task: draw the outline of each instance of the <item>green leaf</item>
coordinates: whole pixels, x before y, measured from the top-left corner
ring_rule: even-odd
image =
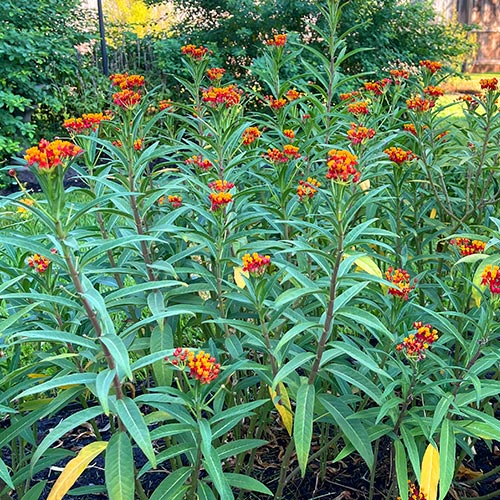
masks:
[[[20,399],[29,395],[38,394],[61,386],[76,385],[88,385],[94,383],[97,375],[93,373],[79,373],[77,374],[72,374],[54,378],[48,381],[26,390],[17,395],[15,399]]]
[[[122,423],[154,467],[156,467],[156,461],[154,452],[151,441],[149,430],[138,407],[133,400],[128,397],[124,397],[123,399],[118,399],[115,401],[115,405],[118,417],[122,420]]]
[[[10,475],[7,467],[3,460],[0,457],[0,479],[8,486],[12,489],[14,489],[14,485],[10,477]]]
[[[230,486],[237,488],[241,490],[249,491],[253,491],[264,494],[268,495],[273,496],[272,491],[259,481],[251,477],[240,474],[232,473],[224,473],[225,476]]]
[[[295,356],[279,370],[274,379],[273,378],[272,389],[275,389],[277,385],[285,379],[290,373],[294,372],[297,368],[302,367],[308,361],[315,357],[316,354],[305,352]]]
[[[359,453],[370,469],[373,465],[374,461],[374,457],[369,436],[364,426],[357,419],[348,420],[348,416],[352,415],[352,411],[340,399],[330,395],[322,394],[317,397],[321,403],[334,419],[341,431]]]
[[[404,446],[400,440],[394,440],[395,456],[395,462],[396,474],[399,491],[399,496],[403,499],[408,498],[408,478],[407,459]]]
[[[374,400],[378,405],[382,405],[382,391],[369,379],[358,371],[348,366],[339,364],[333,364],[327,366],[326,370],[334,374],[336,377],[346,381],[352,386],[358,387]]]
[[[103,413],[101,406],[96,406],[82,410],[68,417],[51,430],[49,434],[45,437],[37,448],[31,459],[31,467],[33,468],[39,459],[52,444],[62,436],[99,415]]]
[[[446,415],[450,406],[454,399],[454,397],[451,393],[447,395],[443,396],[439,402],[436,406],[434,413],[430,432],[430,436],[432,437],[437,428],[440,426],[443,419]]]
[[[106,415],[109,415],[109,391],[116,373],[116,369],[110,370],[109,368],[97,374],[95,385],[96,391],[96,395],[102,407],[103,411]]]
[[[56,330],[31,330],[14,333],[10,338],[21,337],[16,343],[23,343],[27,341],[37,341],[58,342],[67,344],[80,345],[92,351],[98,350],[98,345],[93,341],[87,338],[82,337],[78,335]]]
[[[100,341],[107,347],[116,364],[116,368],[119,374],[119,378],[121,379],[120,373],[126,376],[132,381],[133,377],[127,348],[121,338],[114,334],[110,334],[108,335],[104,335],[100,337]]]
[[[35,302],[21,309],[15,313],[10,315],[5,319],[0,322],[0,332],[4,332],[11,326],[16,323],[33,309],[38,306],[41,302]]]
[[[439,453],[440,459],[440,471],[439,496],[438,500],[444,500],[450,488],[453,481],[455,470],[456,446],[456,441],[452,423],[449,419],[445,419],[442,424],[441,428]]]
[[[163,328],[159,326],[155,327],[151,335],[150,344],[150,350],[151,354],[164,351],[169,349],[173,349],[173,337],[172,328],[166,323]],[[162,358],[158,361],[154,362],[152,366],[154,375],[158,386],[170,386],[172,381],[172,368]]]
[[[306,472],[308,460],[312,437],[313,425],[315,394],[315,389],[314,385],[308,384],[307,381],[303,381],[298,390],[297,394],[295,416],[293,427],[293,435],[297,456],[302,477],[304,477]]]
[[[419,483],[420,479],[421,464],[415,437],[406,429],[403,425],[401,428],[401,435],[403,439],[404,444],[408,453],[408,456],[412,465],[413,471]]]
[[[42,493],[43,493],[47,480],[44,480],[32,487],[28,492],[23,495],[22,500],[39,500]]]
[[[313,294],[323,294],[325,293],[324,289],[320,288],[293,288],[284,292],[278,297],[276,299],[273,306],[276,310],[285,305],[295,301],[302,297]]]
[[[135,490],[133,449],[129,437],[125,432],[117,432],[111,438],[107,447],[105,457],[105,482],[109,500],[134,500]]]
[[[186,481],[192,473],[191,467],[181,467],[168,475],[159,485],[152,494],[149,500],[181,500],[184,496],[188,488],[185,484]]]
[[[222,445],[217,448],[217,452],[220,460],[224,460],[230,457],[236,456],[257,447],[264,446],[268,442],[266,440],[258,439],[240,439],[228,442]]]

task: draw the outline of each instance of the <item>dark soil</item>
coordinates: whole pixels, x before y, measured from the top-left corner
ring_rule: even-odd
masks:
[[[336,464],[329,460],[325,469],[321,472],[319,461],[312,462],[304,480],[297,474],[290,480],[285,490],[285,499],[290,500],[367,500],[370,483],[370,473],[361,458],[348,458]],[[500,443],[493,443],[491,450],[483,442],[478,442],[474,447],[476,454],[473,460],[465,460],[446,500],[461,500],[489,495],[500,489],[500,474],[496,474],[481,480],[481,475],[500,465]],[[289,441],[288,436],[279,424],[265,437],[269,442],[268,446],[258,448],[253,469],[253,476],[268,486],[272,491],[276,490],[284,454]],[[73,487],[76,494],[69,497],[78,500],[95,500],[108,498],[104,486],[104,453],[90,464]],[[385,500],[389,486],[385,483],[391,475],[389,455],[390,440],[381,442],[374,485],[375,493],[373,500]],[[90,426],[76,428],[53,446],[77,453],[81,448],[97,439]],[[71,458],[66,458],[53,466],[36,474],[32,482],[32,486],[39,481],[48,480],[41,499],[46,499],[61,470]],[[148,473],[140,479],[148,497],[169,472],[167,461],[156,471]],[[40,440],[63,419],[81,408],[67,408],[61,414],[39,421],[38,434]],[[108,417],[102,416],[95,419],[103,440],[109,440],[110,436]],[[148,461],[140,450],[134,448],[134,457],[137,470]],[[90,486],[97,487],[91,494],[78,495],[75,489]],[[298,468],[297,460],[293,456],[288,471]],[[6,427],[10,424],[7,419],[0,423],[0,427]],[[268,499],[268,497],[254,495],[243,498],[257,498]],[[312,442],[312,454],[318,447],[318,443]],[[500,494],[488,497],[493,500],[500,499]],[[3,455],[3,459],[9,464],[10,457]],[[13,494],[8,498],[18,500],[17,495]],[[389,500],[396,500],[396,492]],[[232,464],[228,463],[228,470],[232,469]]]

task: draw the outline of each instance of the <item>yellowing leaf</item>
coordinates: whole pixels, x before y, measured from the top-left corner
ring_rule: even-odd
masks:
[[[430,217],[431,219],[435,219],[436,215],[437,215],[437,211],[436,208],[433,208],[430,213]]]
[[[248,271],[243,271],[241,266],[236,266],[238,267],[234,267],[234,279],[237,286],[242,289],[246,287],[246,284],[243,278],[243,276],[247,278],[249,277],[249,275]]]
[[[438,450],[431,444],[429,444],[426,450],[423,458],[421,467],[420,488],[421,492],[424,493],[427,500],[437,500],[437,491],[440,474],[440,458]]]
[[[372,258],[366,255],[358,258],[353,262],[364,271],[371,275],[382,278],[382,272],[378,266]]]
[[[277,402],[278,395],[276,391],[269,387],[269,390],[273,403],[280,415],[284,426],[291,437],[293,430],[293,411],[291,408],[290,400],[284,384],[281,381],[278,385],[279,391],[279,395],[281,403]]]
[[[48,375],[40,373],[31,373],[27,375],[28,377],[29,378],[34,379],[39,378],[43,378],[48,377]]]
[[[359,188],[360,186],[361,190],[365,192],[369,190],[370,188],[370,180],[368,179],[359,183]]]
[[[70,461],[69,461],[52,488],[47,499],[48,500],[62,500],[63,498],[83,472],[92,460],[104,450],[105,450],[109,442],[98,441],[90,444],[81,449],[77,456]]]

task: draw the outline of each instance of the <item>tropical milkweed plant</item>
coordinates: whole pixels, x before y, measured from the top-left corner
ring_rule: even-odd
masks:
[[[324,51],[316,50],[285,33],[269,33],[257,62],[246,69],[254,82],[250,88],[239,88],[223,68],[211,67],[211,52],[201,45],[181,47],[188,78],[179,78],[184,99],[166,100],[139,75],[117,74],[111,77],[110,111],[94,110],[64,122],[67,138],[40,141],[26,151],[24,162],[11,170],[31,169],[43,193],[35,194],[20,184],[20,192],[1,199],[4,216],[1,233],[1,334],[0,429],[2,495],[27,499],[61,499],[68,493],[86,496],[101,492],[111,499],[178,499],[291,498],[290,483],[313,472],[324,480],[329,464],[352,458],[363,461],[367,470],[366,498],[445,498],[464,459],[473,456],[475,442],[500,440],[498,321],[500,298],[499,139],[498,80],[481,80],[482,93],[451,104],[461,118],[452,123],[439,101],[446,70],[438,61],[422,60],[417,68],[390,63],[386,79],[371,82],[366,75],[344,77],[338,68],[354,54],[346,52],[346,34],[337,31],[341,6],[334,1],[318,3],[318,22],[310,26],[324,42]],[[278,474],[264,474],[256,459],[277,437],[284,443]],[[104,485],[74,486],[86,466],[101,455],[104,463]],[[55,443],[82,424],[91,429],[92,441],[79,449]],[[312,52],[304,74],[285,80],[286,66],[306,51]],[[70,170],[80,175],[84,187],[67,187],[64,180]],[[39,479],[56,463],[63,469],[54,483]],[[39,424],[56,415],[61,416],[49,433],[39,432]],[[384,490],[380,491],[381,460],[386,466]],[[154,488],[146,478],[152,474],[162,475]]]

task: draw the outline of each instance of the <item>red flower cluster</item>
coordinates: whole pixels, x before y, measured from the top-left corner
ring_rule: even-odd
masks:
[[[322,184],[315,179],[308,176],[307,181],[299,180],[299,184],[297,188],[297,194],[301,203],[305,199],[312,199],[316,194],[318,189]]]
[[[357,160],[357,156],[345,150],[334,150],[336,149],[328,151],[327,165],[329,170],[325,177],[328,179],[332,179],[337,182],[341,182],[345,183],[352,182],[358,182],[360,177],[360,172],[355,167],[358,165]]]
[[[435,61],[426,60],[422,60],[420,61],[419,62],[419,66],[423,68],[427,68],[428,71],[432,74],[436,73],[438,71],[442,68],[443,64]]]
[[[388,289],[388,293],[395,296],[400,297],[404,300],[408,300],[409,294],[415,287],[414,285],[411,285],[410,277],[408,272],[400,268],[394,270],[392,267],[389,267],[385,274],[386,279],[391,282],[395,286]],[[414,284],[416,281],[414,279]]]
[[[242,91],[237,88],[235,84],[232,84],[225,87],[210,87],[206,90],[202,92],[202,98],[204,102],[208,103],[211,107],[216,107],[222,104],[226,107],[231,107],[235,105],[239,104],[241,97]]]
[[[37,164],[39,169],[43,171],[47,171],[51,172],[56,167],[64,164],[65,159],[75,157],[83,151],[79,146],[67,141],[57,140],[50,142],[42,138],[37,146],[28,149],[24,157],[29,166]]]
[[[368,128],[361,125],[356,125],[355,123],[351,123],[351,128],[347,132],[347,136],[350,140],[352,145],[360,144],[364,141],[373,138],[375,134],[375,130],[372,128]]]
[[[283,98],[276,99],[272,96],[267,96],[266,99],[267,100],[269,105],[272,109],[277,110],[282,108],[287,104],[287,100]]]
[[[347,109],[349,113],[356,115],[361,114],[368,114],[369,112],[368,105],[368,101],[356,101],[349,104]]]
[[[432,97],[439,97],[444,95],[444,91],[442,88],[435,86],[430,86],[432,85],[425,87],[423,90],[424,94],[428,95]]]
[[[159,103],[159,107],[160,111],[162,111],[166,109],[172,108],[173,104],[171,100],[161,100]]]
[[[28,257],[28,259],[27,259],[29,267],[34,268],[38,273],[42,273],[46,271],[50,263],[50,261],[46,258],[37,253],[32,256],[33,257]]]
[[[390,83],[392,81],[389,79],[382,79],[384,80],[373,82],[365,82],[363,83],[364,87],[364,90],[371,92],[372,92],[376,95],[382,95],[384,87]]]
[[[285,34],[277,34],[273,36],[275,37],[265,40],[264,42],[267,46],[282,47],[286,44],[287,39],[287,35]]]
[[[486,285],[489,287],[491,294],[500,294],[500,269],[498,265],[493,266],[491,265],[487,265],[484,270],[481,276],[482,280],[480,285]]]
[[[493,78],[489,79],[481,79],[479,83],[480,83],[480,85],[481,89],[486,90],[494,91],[497,90],[498,86],[498,79],[496,78]]]
[[[390,160],[400,165],[406,161],[410,161],[416,158],[415,154],[411,150],[405,151],[404,149],[397,147],[391,147],[384,150],[384,153],[388,155]]]
[[[210,193],[209,198],[211,205],[211,210],[216,211],[220,210],[226,207],[230,203],[231,203],[233,199],[231,193],[222,191],[220,192],[214,192]]]
[[[265,273],[269,266],[271,261],[269,256],[264,256],[257,253],[250,254],[245,254],[242,259],[243,266],[242,271],[249,272],[251,276],[260,277]]]
[[[141,96],[140,92],[136,92],[130,89],[125,89],[112,95],[113,103],[116,105],[125,109],[131,109],[137,105],[140,101],[142,96]]]
[[[201,351],[196,355],[189,349],[176,348],[173,354],[175,359],[170,360],[167,356],[166,361],[182,369],[188,366],[190,376],[194,379],[200,381],[202,385],[209,383],[215,380],[218,376],[220,372],[220,364],[216,362],[215,358],[208,353]]]
[[[283,132],[284,136],[291,140],[292,142],[295,137],[295,134],[293,130],[289,129],[285,129]]]
[[[225,180],[222,180],[218,179],[208,184],[208,187],[214,191],[221,192],[226,192],[233,188],[234,187],[234,183],[229,182]]]
[[[302,93],[298,91],[295,89],[290,89],[285,93],[285,97],[290,101],[293,101],[300,98],[304,96],[304,93]]]
[[[170,203],[173,208],[178,208],[181,206],[182,202],[182,197],[178,195],[168,195],[168,202]]]
[[[420,97],[421,96],[414,96],[406,101],[407,107],[412,110],[423,112],[427,111],[435,106],[435,101]]]
[[[341,101],[348,101],[355,100],[356,97],[360,95],[360,92],[356,91],[352,91],[354,92],[344,93],[340,94],[339,97]]]
[[[243,144],[245,145],[249,145],[251,144],[261,136],[261,131],[256,127],[250,127],[246,128],[242,135]]]
[[[201,155],[196,156],[196,155],[193,156],[185,160],[185,164],[188,165],[194,165],[201,170],[206,172],[207,171],[213,167],[213,163],[209,160],[208,159],[204,159]]]
[[[273,163],[285,163],[292,159],[299,159],[301,155],[298,152],[299,148],[290,144],[284,145],[283,151],[276,148],[268,149],[266,154],[263,155],[267,160]]]
[[[408,70],[394,69],[389,71],[389,72],[391,76],[394,80],[396,84],[400,84],[402,79],[403,80],[408,79],[410,75],[409,71]]]
[[[450,241],[450,245],[455,245],[459,249],[461,256],[466,256],[478,253],[484,252],[487,243],[477,240],[471,240],[467,238],[463,238],[459,237]]]
[[[205,47],[201,46],[198,47],[192,44],[189,44],[181,47],[181,53],[195,60],[200,61],[209,53],[209,49]]]
[[[116,86],[123,90],[132,90],[136,89],[145,85],[145,81],[144,76],[138,75],[128,75],[128,72],[123,74],[114,74],[109,77],[111,82],[112,86]]]
[[[421,492],[415,484],[410,481],[408,481],[409,489],[408,496],[408,500],[427,500],[425,494]],[[401,497],[398,497],[397,500],[402,500]]]
[[[215,67],[217,68],[210,68],[206,71],[208,78],[212,81],[217,81],[221,80],[224,75],[226,71],[225,69]]]
[[[417,332],[404,338],[403,342],[397,345],[396,348],[399,351],[404,351],[407,356],[411,358],[415,358],[419,361],[425,358],[425,352],[429,347],[433,343],[439,338],[437,330],[433,328],[430,324],[424,324],[420,322],[414,322],[413,326],[416,331]]]
[[[136,151],[140,151],[142,149],[143,145],[143,139],[139,139],[141,138],[134,140],[133,146]]]
[[[111,115],[106,115],[102,113],[91,113],[87,114],[83,114],[82,116],[77,118],[73,117],[68,119],[63,122],[63,127],[70,131],[74,133],[80,133],[84,131],[90,130],[96,130],[102,121],[106,121],[111,119]]]
[[[408,124],[404,124],[403,127],[404,131],[410,132],[412,134],[416,136],[417,134],[417,132],[414,124],[410,123],[406,123]]]

